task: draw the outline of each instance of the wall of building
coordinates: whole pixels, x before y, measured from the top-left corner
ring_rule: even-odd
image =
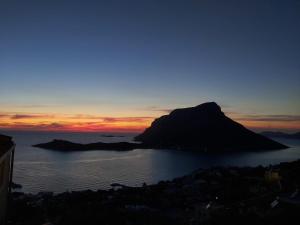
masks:
[[[12,153],[13,148],[12,148],[0,157],[0,225],[3,225],[5,221],[5,217],[7,210],[7,204],[9,187],[10,179],[10,168]]]

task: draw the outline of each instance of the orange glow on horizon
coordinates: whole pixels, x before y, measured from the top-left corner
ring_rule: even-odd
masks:
[[[113,117],[81,114],[77,115],[57,114],[30,114],[0,113],[0,129],[15,130],[44,131],[57,131],[80,132],[132,132],[136,133],[141,132],[146,128],[150,126],[155,117],[151,116],[123,117]],[[298,131],[300,130],[300,122],[298,121],[267,120],[248,117],[240,118],[233,118],[233,119],[248,128],[254,130],[275,130]]]
[[[102,116],[80,115],[59,115],[37,114],[2,114],[0,117],[0,129],[19,130],[46,131],[59,131],[82,132],[140,132],[150,125],[154,118],[152,117],[106,117]]]
[[[282,121],[271,121],[273,122],[267,121],[250,121],[252,120],[247,121],[243,120],[244,121],[235,120],[240,123],[249,129],[254,130],[266,131],[279,130],[285,131],[298,132],[300,129],[300,124],[298,121],[298,123]]]

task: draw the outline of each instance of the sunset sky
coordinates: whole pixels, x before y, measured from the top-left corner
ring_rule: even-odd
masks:
[[[173,109],[198,105],[207,101],[216,101],[228,116],[255,130],[273,130],[296,131],[300,129],[300,1],[296,0],[236,0],[220,1],[212,0],[167,0],[71,1],[10,0],[0,2],[0,129],[28,130],[140,132],[152,122],[154,118],[166,114]]]

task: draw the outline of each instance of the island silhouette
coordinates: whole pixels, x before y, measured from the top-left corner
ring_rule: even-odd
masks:
[[[168,114],[154,120],[149,128],[134,138],[138,143],[125,142],[109,143],[100,142],[88,144],[80,144],[71,142],[64,140],[54,140],[50,142],[34,145],[32,146],[47,149],[65,151],[105,150],[131,150],[139,148],[153,148],[182,149],[215,152],[238,151],[256,151],[284,149],[289,147],[252,131],[226,116],[222,111],[220,106],[214,102],[207,102],[194,107],[176,109]]]

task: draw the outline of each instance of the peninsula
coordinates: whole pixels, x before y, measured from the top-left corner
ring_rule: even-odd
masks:
[[[78,151],[99,150],[109,150],[122,151],[126,151],[135,149],[140,148],[145,148],[143,144],[136,143],[124,142],[109,143],[99,142],[87,144],[74,143],[69,141],[64,140],[60,140],[55,139],[52,141],[47,143],[37,144],[32,146],[35,147],[46,149],[61,151]]]

